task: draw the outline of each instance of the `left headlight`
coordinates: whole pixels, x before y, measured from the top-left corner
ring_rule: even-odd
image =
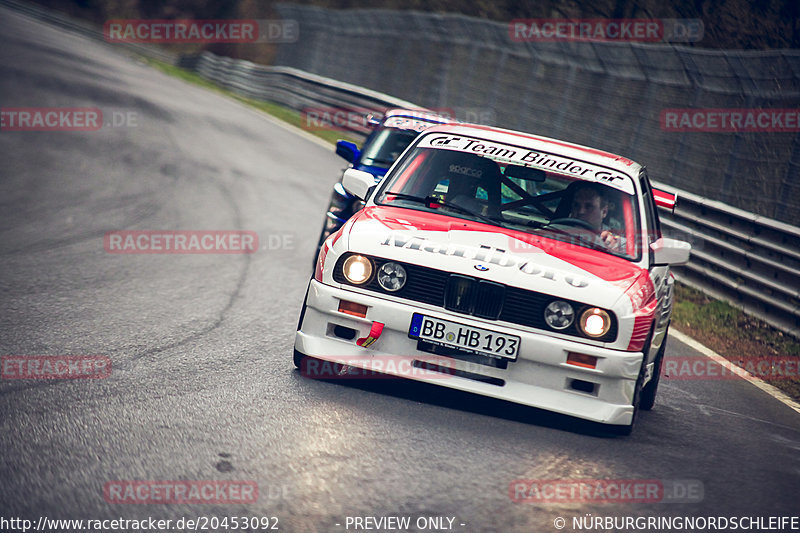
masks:
[[[611,327],[611,317],[605,310],[598,308],[589,308],[582,313],[579,323],[581,329],[583,333],[590,337],[597,338],[604,336],[608,332]]]
[[[377,276],[378,282],[383,289],[390,292],[394,292],[399,290],[405,285],[407,277],[405,268],[400,264],[393,262],[387,262],[381,266],[378,270]]]
[[[366,257],[359,255],[352,255],[346,259],[343,265],[343,274],[347,281],[355,285],[360,285],[365,283],[371,279],[373,269],[371,261]]]

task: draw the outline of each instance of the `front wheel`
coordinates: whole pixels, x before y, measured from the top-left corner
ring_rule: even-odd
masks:
[[[644,410],[651,410],[655,403],[665,352],[667,342],[668,326],[664,338],[654,361],[653,375],[648,383],[642,389],[640,401],[640,408]]]
[[[299,350],[294,349],[293,354],[293,362],[296,368],[301,369],[303,362],[303,361],[307,356],[298,351]]]
[[[641,396],[643,389],[642,384],[645,374],[644,365],[640,371],[636,384],[633,401],[633,408],[634,410],[630,424],[626,425],[617,425],[609,426],[609,430],[613,435],[628,436],[632,434],[634,426],[637,420],[639,410],[641,407]]]
[[[304,298],[303,299],[303,303],[298,321],[297,328],[299,332],[302,326],[307,307],[307,302],[311,284],[311,280],[309,280]],[[293,354],[293,362],[295,366],[299,369],[301,368],[302,362],[307,357],[296,349],[294,349]]]

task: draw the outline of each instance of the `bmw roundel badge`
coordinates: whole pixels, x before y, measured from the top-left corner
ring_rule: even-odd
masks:
[[[474,268],[479,271],[484,272],[489,270],[489,267],[482,264],[478,264],[474,265]]]

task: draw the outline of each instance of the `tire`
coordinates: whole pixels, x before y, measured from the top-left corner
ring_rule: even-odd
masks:
[[[306,303],[310,289],[310,285],[311,281],[309,282],[306,293],[304,297],[303,304],[298,320],[296,331],[300,331],[302,326],[307,307]]]
[[[640,408],[644,410],[651,410],[655,404],[656,397],[666,348],[669,326],[667,326],[664,339],[654,362],[653,376],[649,382],[642,389],[640,400]]]
[[[636,422],[638,418],[638,414],[641,404],[642,383],[645,375],[643,366],[637,379],[633,402],[633,406],[634,410],[631,422],[627,425],[613,425],[609,426],[609,430],[613,435],[624,436],[628,436],[632,434]]]
[[[299,331],[302,325],[307,306],[306,304],[308,296],[310,289],[311,280],[309,280],[306,293],[303,300],[303,304],[300,315],[298,321],[297,327],[297,331]],[[303,359],[307,356],[295,349],[293,351],[293,362],[296,367],[300,370]]]
[[[296,368],[301,369],[303,361],[307,356],[298,351],[299,350],[294,349],[293,352],[293,362]]]

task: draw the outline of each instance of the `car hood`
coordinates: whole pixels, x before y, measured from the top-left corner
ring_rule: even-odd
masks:
[[[409,209],[381,206],[371,206],[361,211],[346,228],[347,248],[351,251],[489,280],[524,289],[550,294],[607,308],[611,307],[644,272],[640,267],[624,259],[602,252],[522,232],[467,220]]]

